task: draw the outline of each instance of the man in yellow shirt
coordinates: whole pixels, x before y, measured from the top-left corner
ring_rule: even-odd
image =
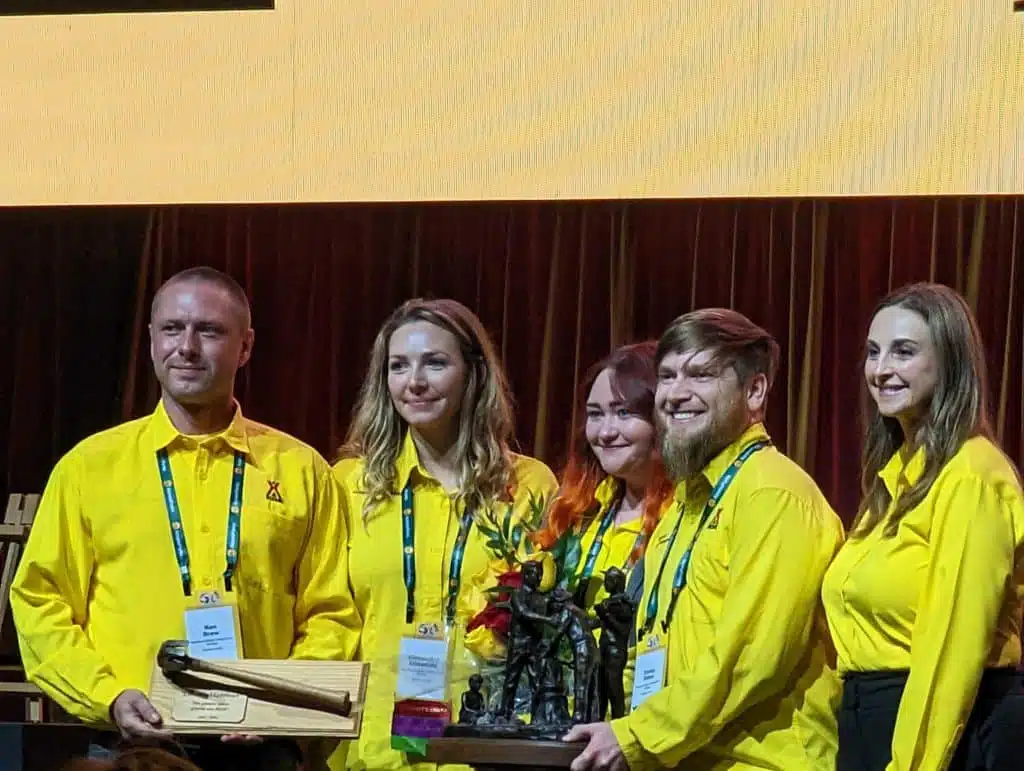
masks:
[[[341,498],[329,465],[315,450],[284,433],[244,418],[233,396],[236,372],[249,360],[254,340],[248,301],[241,287],[225,274],[203,266],[174,275],[155,294],[150,319],[151,355],[162,396],[153,414],[87,437],[58,461],[47,484],[11,592],[11,605],[27,677],[70,713],[90,724],[113,725],[130,741],[161,741],[169,736],[147,695],[157,650],[165,640],[188,639],[191,653],[202,658],[350,658],[357,648],[360,622],[347,586],[347,534]],[[203,768],[294,768],[296,760],[277,743],[250,737],[228,737],[234,741],[201,741],[192,748],[195,762]],[[202,640],[201,629],[216,632]]]
[[[840,688],[830,657],[819,594],[823,574],[842,541],[842,525],[811,478],[795,463],[773,447],[763,424],[767,397],[778,363],[778,345],[771,336],[738,312],[706,308],[683,316],[671,324],[659,341],[656,407],[663,458],[676,487],[676,504],[661,519],[644,557],[644,589],[637,615],[637,653],[631,714],[613,721],[575,727],[564,739],[589,742],[571,768],[619,771],[663,767],[702,771],[773,769],[777,771],[833,771],[836,748],[835,708]]]

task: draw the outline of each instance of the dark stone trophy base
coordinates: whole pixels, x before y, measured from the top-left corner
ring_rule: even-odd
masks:
[[[585,743],[568,743],[537,738],[506,738],[493,735],[486,737],[450,736],[446,730],[446,737],[427,740],[426,761],[440,764],[445,763],[469,765],[478,771],[522,771],[527,768],[539,771],[563,771],[570,768],[572,762],[586,747]],[[480,728],[465,726],[464,728]]]
[[[530,768],[545,771],[569,768],[572,762],[585,748],[586,743],[569,744],[559,740],[571,727],[570,721],[529,725],[517,720],[473,725],[455,724],[447,726],[443,738],[428,740],[427,757],[430,762],[467,764],[481,771],[493,771]]]
[[[527,724],[518,721],[514,723],[479,724],[473,725],[453,724],[446,727],[444,734],[445,738],[512,739],[530,741],[551,741],[556,742],[571,729],[573,723],[567,722],[563,723]]]

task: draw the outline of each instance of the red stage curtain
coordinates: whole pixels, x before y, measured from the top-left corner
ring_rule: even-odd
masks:
[[[588,365],[618,343],[655,336],[676,316],[697,306],[735,306],[775,333],[783,347],[783,364],[769,408],[768,426],[776,441],[814,475],[841,515],[848,520],[858,501],[859,404],[863,341],[872,307],[888,289],[913,280],[934,279],[961,289],[977,310],[988,348],[994,413],[1001,436],[1014,460],[1024,460],[1024,347],[1022,199],[556,203],[356,206],[350,205],[159,209],[143,267],[144,278],[136,325],[140,329],[152,289],[172,271],[202,262],[226,269],[242,281],[253,299],[257,349],[238,391],[247,413],[299,435],[330,456],[341,440],[376,328],[400,301],[416,295],[452,296],[476,310],[499,343],[517,399],[519,438],[524,449],[558,467],[571,429],[574,385]],[[143,334],[124,399],[125,418],[149,410],[156,396]]]
[[[0,340],[6,353],[0,371],[0,462],[6,493],[39,491],[55,459],[86,434],[151,409],[156,395],[148,360],[147,315],[153,287],[177,269],[201,263],[227,269],[251,292],[257,334],[254,358],[239,381],[239,395],[247,414],[296,434],[330,456],[342,437],[376,327],[399,302],[416,295],[453,296],[476,310],[499,343],[517,399],[520,446],[558,467],[571,428],[574,385],[583,370],[617,343],[658,335],[667,322],[694,306],[732,305],[773,330],[783,347],[783,363],[767,419],[775,441],[813,474],[846,520],[858,498],[860,362],[871,307],[891,286],[931,278],[961,289],[976,309],[986,339],[994,420],[1011,458],[1024,462],[1024,236],[1021,226],[1024,198],[803,201],[692,201],[427,205],[324,205],[13,210],[0,211]]]
[[[39,493],[55,460],[86,434],[119,421],[123,380],[131,359],[131,313],[137,292],[137,275],[150,216],[147,209],[0,209],[0,390],[0,505],[5,505],[7,493]]]

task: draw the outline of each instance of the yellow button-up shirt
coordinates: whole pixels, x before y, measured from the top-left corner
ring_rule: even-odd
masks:
[[[642,516],[628,522],[620,524],[613,523],[605,533],[585,593],[585,610],[593,616],[593,608],[608,597],[603,581],[605,571],[612,567],[618,567],[626,573],[628,583],[631,568],[626,567],[641,532],[643,520]],[[581,556],[577,570],[582,571],[595,540],[602,521],[620,490],[621,482],[608,475],[597,487],[594,496],[601,508],[587,527],[581,539]],[[629,709],[634,676],[635,648],[631,645],[628,651],[626,666],[622,676],[626,709]],[[595,638],[600,640],[601,628],[595,629]]]
[[[628,522],[621,524],[614,523],[605,531],[585,593],[586,603],[584,610],[589,610],[608,597],[603,584],[604,572],[612,567],[618,567],[628,574],[627,563],[642,529],[642,516]],[[613,477],[609,476],[602,480],[595,491],[594,497],[600,507],[597,513],[584,531],[580,543],[580,560],[576,571],[582,571],[602,523],[619,490],[621,483]]]
[[[1021,660],[1021,615],[1024,608],[1024,504],[1020,483],[1012,464],[989,440],[979,437],[968,440],[944,467],[921,503],[905,514],[894,537],[884,537],[884,519],[867,536],[848,539],[828,571],[823,587],[823,598],[841,672],[910,670],[897,717],[889,771],[929,771],[946,768],[970,714],[984,667],[1015,667]],[[904,466],[903,453],[897,452],[879,474],[894,500],[921,476],[926,458],[921,449]]]
[[[11,606],[27,676],[70,713],[88,722],[108,722],[111,702],[126,688],[148,692],[157,650],[163,641],[185,638],[184,613],[200,592],[215,590],[238,603],[241,643],[247,658],[351,659],[357,647],[360,621],[347,586],[346,519],[339,508],[343,502],[328,463],[315,450],[288,435],[244,418],[239,409],[225,431],[205,437],[182,436],[172,425],[161,403],[152,414],[88,437],[59,460],[47,483],[11,591]],[[192,598],[184,596],[156,459],[159,448],[168,453],[190,559]],[[245,453],[240,549],[232,594],[225,594],[226,536],[234,451]]]
[[[771,446],[750,456],[709,518],[693,549],[686,586],[679,597],[668,633],[666,685],[629,715],[610,723],[632,771],[658,766],[692,769],[773,769],[777,771],[833,771],[836,748],[835,710],[840,690],[837,676],[827,661],[827,632],[819,599],[821,580],[843,537],[843,526],[811,478],[799,466]],[[661,632],[676,567],[693,537],[713,486],[749,443],[768,436],[758,423],[709,463],[699,481],[676,488],[677,505],[662,517],[645,555],[645,590],[637,615],[638,628],[643,624],[646,606],[676,522],[683,518],[660,584],[657,622],[653,634]]]
[[[349,563],[351,588],[364,624],[359,658],[370,663],[370,675],[359,740],[341,744],[328,763],[332,769],[435,769],[435,764],[415,763],[404,753],[391,748],[391,724],[397,678],[398,653],[402,635],[415,629],[405,624],[406,596],[403,569],[401,497],[398,493],[372,510],[364,522],[365,489],[362,482],[364,463],[360,457],[339,461],[334,470],[343,487],[350,524]],[[442,622],[451,557],[463,512],[454,509],[452,497],[421,466],[413,439],[407,434],[396,464],[398,492],[411,480],[413,486],[415,563],[415,623]],[[487,598],[478,579],[489,574],[489,563],[495,559],[478,527],[471,528],[464,553],[449,675],[455,720],[460,696],[477,664],[464,647],[464,628],[473,615],[485,607]],[[530,457],[514,456],[514,519],[526,517],[532,496],[539,503],[551,497],[557,483],[548,466]],[[497,503],[496,510],[504,511],[509,504]]]

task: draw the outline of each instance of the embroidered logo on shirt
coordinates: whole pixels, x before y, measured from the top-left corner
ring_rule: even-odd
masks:
[[[720,519],[720,509],[718,509],[713,516],[707,525],[707,529],[710,530],[717,529]]]
[[[280,485],[279,481],[272,480],[268,480],[268,490],[266,494],[266,499],[272,501],[283,503],[283,500],[280,491]]]

